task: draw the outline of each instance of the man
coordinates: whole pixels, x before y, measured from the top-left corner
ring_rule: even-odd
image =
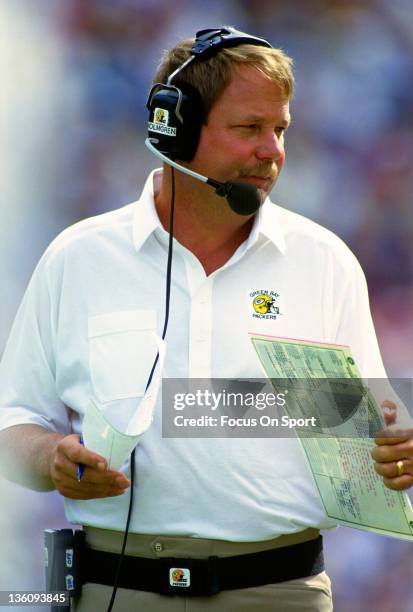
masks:
[[[171,188],[175,197],[175,242],[166,361],[163,376],[179,378],[260,378],[261,370],[248,338],[248,331],[350,345],[364,376],[385,376],[371,320],[364,277],[355,259],[337,237],[315,224],[266,200],[285,162],[284,137],[290,123],[289,104],[294,86],[290,60],[282,51],[248,41],[233,47],[221,46],[209,58],[194,61],[179,73],[179,84],[197,90],[203,106],[196,110],[203,120],[193,156],[184,162],[184,167],[221,182],[231,181],[256,187],[264,203],[258,213],[244,216],[235,213],[210,187],[178,171],[173,178],[169,166],[150,174],[139,202],[73,226],[55,240],[40,261],[21,305],[3,358],[1,374],[1,462],[8,477],[38,490],[57,489],[64,497],[68,520],[84,526],[89,548],[118,554],[127,517],[130,481],[130,465],[119,471],[108,469],[106,459],[80,444],[82,418],[91,397],[109,417],[130,416],[144,392],[156,351],[154,332],[162,330]],[[125,565],[121,569],[115,609],[124,610],[332,610],[330,581],[323,570],[318,529],[335,525],[325,514],[301,448],[296,439],[162,439],[160,411],[159,405],[153,422],[137,448],[134,502],[126,553],[132,579],[124,583]],[[375,451],[376,468],[390,488],[403,489],[413,484],[412,449],[409,439],[382,439]],[[98,554],[75,610],[106,609],[116,578],[107,571],[105,556]],[[164,57],[153,82],[162,83],[189,58],[192,40],[180,43]],[[256,295],[263,295],[276,302],[273,317],[253,317]],[[202,580],[204,586],[190,597],[182,596],[191,581]],[[166,562],[166,569],[157,591],[153,585]],[[76,477],[79,462],[86,466],[81,481]]]

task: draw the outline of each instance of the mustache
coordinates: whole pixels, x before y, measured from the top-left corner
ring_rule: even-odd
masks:
[[[271,164],[265,163],[267,164],[262,164],[252,169],[245,170],[240,172],[240,178],[244,178],[253,176],[261,178],[268,178],[273,179],[277,177],[278,171],[277,167]]]

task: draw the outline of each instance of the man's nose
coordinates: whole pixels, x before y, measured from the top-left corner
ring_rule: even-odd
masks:
[[[283,134],[277,134],[274,130],[269,130],[262,134],[256,150],[256,157],[261,160],[267,159],[268,160],[273,160],[277,162],[283,159],[284,155],[284,147]]]

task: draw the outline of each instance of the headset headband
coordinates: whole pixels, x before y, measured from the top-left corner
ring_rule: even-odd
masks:
[[[220,29],[205,29],[197,32],[195,42],[191,49],[191,53],[196,56],[204,58],[208,57],[223,47],[227,47],[238,46],[244,44],[248,44],[267,47],[271,48],[272,46],[268,41],[262,38],[250,35],[230,27],[225,27]]]
[[[207,29],[201,30],[196,33],[195,41],[190,51],[192,55],[169,76],[166,85],[171,85],[173,79],[185,68],[196,59],[199,61],[209,58],[222,48],[227,48],[237,46],[244,44],[248,44],[272,48],[272,45],[265,39],[247,34],[230,27],[226,27],[219,29]]]

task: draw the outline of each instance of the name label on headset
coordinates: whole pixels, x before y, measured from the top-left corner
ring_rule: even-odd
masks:
[[[163,108],[157,107],[154,111],[154,118],[153,122],[149,122],[148,127],[149,131],[157,132],[169,136],[176,136],[176,127],[169,127],[169,111]]]

